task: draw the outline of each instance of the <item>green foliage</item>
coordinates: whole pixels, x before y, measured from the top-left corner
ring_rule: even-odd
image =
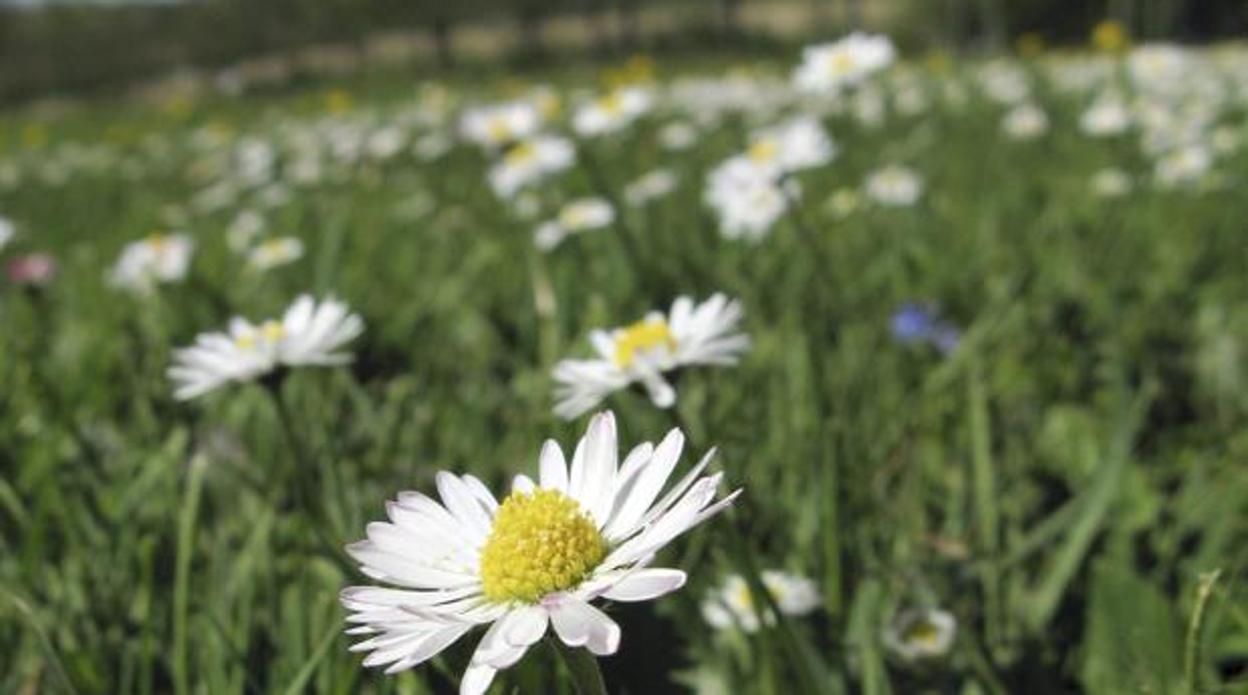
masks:
[[[739,367],[684,373],[676,412],[659,411],[635,392],[612,397],[625,441],[655,440],[677,422],[689,432],[694,456],[717,444],[728,479],[746,488],[746,500],[720,526],[698,530],[665,557],[690,572],[690,586],[653,606],[613,609],[625,632],[620,655],[603,661],[612,692],[795,692],[1235,692],[1248,648],[1244,577],[1248,531],[1248,393],[1242,387],[1248,323],[1243,224],[1248,203],[1236,185],[1165,191],[1148,186],[1149,165],[1128,142],[1086,139],[1075,127],[1081,108],[1067,95],[1040,91],[1055,128],[1039,142],[1015,142],[999,136],[1000,109],[979,98],[868,128],[840,115],[826,121],[843,151],[833,165],[797,176],[818,254],[789,218],[757,245],[721,240],[701,195],[706,169],[743,148],[745,124],[729,117],[678,156],[657,145],[663,112],[626,134],[586,144],[612,191],[660,164],[681,176],[677,191],[608,230],[578,235],[547,256],[532,248],[532,226],[487,190],[483,153],[463,144],[431,163],[406,148],[394,158],[334,162],[318,184],[285,186],[288,199],[265,210],[267,235],[296,235],[308,245],[305,259],[267,273],[245,270],[224,235],[239,209],[264,207],[259,189],[218,210],[194,202],[229,172],[218,160],[253,138],[280,144],[317,123],[373,133],[396,123],[412,141],[428,133],[406,80],[349,83],[353,107],[330,116],[324,85],[273,98],[220,99],[165,111],[102,102],[52,121],[11,113],[0,117],[0,165],[16,166],[21,183],[0,188],[0,212],[16,221],[22,236],[4,254],[48,249],[62,268],[46,289],[0,288],[0,692],[113,693],[428,693],[453,691],[472,646],[467,643],[398,678],[366,670],[346,647],[338,590],[366,580],[330,549],[359,538],[399,490],[431,491],[437,469],[471,472],[502,491],[516,473],[533,474],[543,438],[570,443],[582,425],[555,420],[549,372],[557,358],[586,354],[590,329],[627,323],[683,294],[728,293],[743,300],[754,348]],[[235,315],[272,316],[303,290],[343,297],[367,321],[352,367],[294,372],[283,387],[308,460],[291,451],[266,392],[257,384],[234,386],[190,404],[175,403],[165,374],[172,350]],[[728,572],[780,567],[818,579],[824,609],[750,634],[709,630],[697,604]],[[124,243],[177,223],[199,241],[190,280],[137,297],[109,285],[105,276]],[[880,636],[901,609],[939,605],[958,618],[958,637],[948,658],[915,665],[888,651]],[[902,161],[923,173],[928,191],[915,207],[834,213],[828,199],[882,164]],[[906,301],[931,301],[964,332],[950,355],[893,340],[891,314]],[[535,648],[495,691],[570,693],[554,654]],[[1092,173],[1112,163],[1128,168],[1140,184],[1126,199],[1099,198],[1088,189]],[[576,170],[552,185],[542,211],[596,188],[587,171]],[[493,99],[516,90],[468,75],[449,84],[454,99]],[[932,98],[946,81],[971,84],[965,65],[944,76],[910,67]],[[550,74],[561,95],[591,82],[582,69]],[[310,489],[324,516],[313,528],[298,490]],[[640,268],[622,252],[620,233],[636,233]],[[1224,160],[1228,173],[1248,165],[1243,147]],[[1201,600],[1202,573],[1224,570]]]

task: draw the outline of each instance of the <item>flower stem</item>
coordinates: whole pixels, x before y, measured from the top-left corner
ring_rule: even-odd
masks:
[[[289,409],[283,396],[280,377],[270,382],[262,382],[272,402],[287,444],[293,454],[295,468],[293,477],[299,503],[307,517],[324,551],[348,573],[354,569],[353,561],[343,551],[340,544],[330,539],[336,536],[329,527],[328,521],[321,504],[318,504],[310,473],[312,463],[301,438],[297,435]]]
[[[554,636],[548,636],[547,640],[571,674],[574,687],[579,695],[607,695],[606,686],[597,660],[587,649],[570,647]]]

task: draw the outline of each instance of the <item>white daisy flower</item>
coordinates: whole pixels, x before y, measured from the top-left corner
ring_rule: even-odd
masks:
[[[250,250],[247,257],[248,266],[256,270],[265,271],[294,262],[301,258],[304,254],[304,243],[296,237],[279,237],[267,240],[259,244]]]
[[[834,43],[826,43],[806,47],[803,51],[802,61],[793,74],[793,82],[800,90],[818,93],[837,92],[843,88],[856,85],[872,74],[887,68],[896,59],[896,51],[889,37],[855,32]]]
[[[879,204],[890,207],[906,207],[914,205],[922,195],[924,186],[921,176],[912,169],[903,166],[891,165],[876,170],[868,176],[865,186],[865,194]]]
[[[1118,135],[1124,133],[1131,125],[1131,115],[1126,106],[1120,99],[1114,96],[1105,96],[1097,99],[1080,117],[1080,128],[1083,133],[1093,137],[1106,137]]]
[[[1161,43],[1140,45],[1132,50],[1127,59],[1128,75],[1138,88],[1148,91],[1163,92],[1170,92],[1184,85],[1185,81],[1191,77],[1193,59],[1189,51],[1177,45]]]
[[[4,217],[0,217],[0,251],[16,236],[15,226],[11,221]]]
[[[397,673],[427,661],[478,626],[488,626],[461,680],[460,695],[484,694],[498,670],[513,666],[550,628],[564,644],[601,656],[616,653],[622,636],[619,625],[591,603],[598,598],[628,603],[652,600],[683,587],[687,575],[682,570],[647,567],[662,547],[731,504],[740,490],[715,501],[722,474],[699,477],[713,455],[712,451],[663,496],[659,497],[682,452],[684,436],[674,429],[656,446],[642,442],[619,465],[615,419],[610,412],[594,416],[573,454],[570,469],[559,444],[548,440],[541,451],[539,482],[519,474],[501,505],[477,477],[440,472],[436,480],[441,503],[418,492],[405,492],[387,506],[389,521],[369,524],[366,539],[347,548],[368,576],[399,588],[360,586],[344,589],[340,599],[349,612],[350,634],[369,636],[351,649],[366,652],[365,666],[386,666],[386,673]]]
[[[664,373],[694,365],[734,365],[750,345],[749,337],[737,331],[743,312],[739,301],[728,299],[724,294],[716,294],[697,306],[687,295],[677,298],[666,316],[660,312],[652,312],[632,325],[607,331],[595,330],[590,335],[590,341],[598,356],[588,360],[566,359],[557,364],[552,373],[557,384],[555,413],[566,419],[573,419],[595,407],[611,393],[641,382],[656,407],[669,408],[676,402],[676,390],[664,377]]]
[[[330,298],[319,303],[308,295],[301,295],[287,310],[280,320],[268,320],[256,325],[238,316],[231,320],[228,331],[200,334],[192,346],[176,350],[174,362],[167,373],[175,385],[175,397],[180,400],[193,399],[231,382],[252,381],[281,367],[342,365],[352,361],[349,353],[337,352],[343,345],[357,337],[363,331],[363,321],[343,303]]]
[[[858,210],[862,204],[862,196],[858,191],[852,188],[842,188],[833,192],[827,202],[827,209],[838,219],[843,219],[848,217]]]
[[[1110,167],[1099,170],[1093,175],[1091,183],[1093,192],[1100,197],[1109,198],[1121,197],[1129,193],[1133,186],[1132,179],[1128,174],[1120,169]]]
[[[704,201],[717,212],[721,234],[727,238],[757,241],[764,237],[789,207],[789,195],[797,195],[797,182],[792,180],[781,183],[766,169],[758,166],[746,155],[729,158],[709,173]]]
[[[957,623],[953,615],[943,610],[933,608],[924,610],[912,610],[899,613],[884,632],[883,637],[884,645],[906,661],[936,658],[946,655],[950,650],[956,637]]]
[[[604,199],[595,197],[587,197],[568,202],[561,209],[557,217],[540,225],[534,232],[534,243],[543,251],[551,250],[560,244],[567,237],[573,234],[603,228],[615,222],[615,211],[609,202]]]
[[[1213,157],[1209,149],[1203,144],[1195,143],[1180,148],[1159,158],[1155,164],[1154,175],[1158,184],[1165,188],[1175,188],[1194,184],[1208,174],[1213,164]]]
[[[674,191],[678,183],[678,177],[672,170],[665,168],[659,168],[644,174],[624,188],[624,198],[632,207],[641,207],[652,201],[665,196]]]
[[[440,132],[434,132],[423,136],[414,143],[412,150],[416,157],[425,162],[433,162],[447,154],[453,148],[453,143],[450,137]]]
[[[800,116],[779,124],[755,131],[751,137],[751,144],[745,154],[755,165],[778,176],[825,165],[837,155],[835,146],[818,120],[808,116]]]
[[[683,121],[676,121],[664,125],[658,132],[658,141],[663,148],[670,151],[681,151],[689,149],[697,142],[699,135],[697,128],[689,122]]]
[[[488,149],[495,149],[529,137],[536,133],[542,124],[542,117],[536,106],[527,101],[520,100],[504,103],[482,106],[465,111],[460,120],[459,131],[462,138]]]
[[[1004,117],[1001,124],[1002,130],[1008,137],[1017,140],[1032,140],[1045,134],[1049,128],[1049,119],[1047,113],[1033,104],[1022,104],[1011,109]]]
[[[575,162],[576,154],[573,144],[565,138],[555,136],[541,135],[522,141],[512,146],[490,170],[487,177],[496,195],[502,198],[510,198],[523,188],[533,185],[554,174],[568,169]]]
[[[1026,72],[1016,64],[998,58],[982,66],[977,75],[979,86],[991,100],[1004,105],[1017,105],[1027,100],[1031,94],[1031,84]]]
[[[593,137],[617,132],[629,126],[653,107],[653,97],[647,89],[633,86],[616,89],[581,106],[574,114],[572,120],[573,130],[582,137]]]
[[[227,244],[232,250],[241,253],[250,248],[256,238],[261,234],[265,227],[265,219],[261,214],[252,210],[243,210],[235,217],[226,230],[226,238]]]
[[[712,627],[720,630],[738,628],[748,633],[756,632],[761,624],[758,606],[747,582],[741,575],[731,575],[701,606],[703,617]],[[773,570],[766,570],[761,573],[760,579],[783,614],[797,616],[809,614],[820,606],[821,601],[816,582],[806,577]],[[765,614],[768,625],[775,619],[769,613]]]
[[[181,233],[168,234],[155,234],[145,239],[131,243],[126,246],[111,273],[111,281],[117,286],[141,292],[150,291],[155,284],[176,282],[181,280],[187,275],[195,244],[188,234]]]

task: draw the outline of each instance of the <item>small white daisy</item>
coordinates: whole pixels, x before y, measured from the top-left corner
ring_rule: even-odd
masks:
[[[1080,117],[1080,129],[1086,134],[1093,137],[1107,137],[1122,134],[1130,128],[1132,121],[1132,117],[1126,106],[1119,97],[1107,95],[1097,99]]]
[[[531,136],[541,127],[543,119],[537,107],[528,101],[518,100],[516,101],[477,107],[465,111],[460,120],[459,131],[462,138],[488,149],[496,149]]]
[[[259,244],[250,250],[247,257],[248,265],[256,270],[265,271],[297,261],[304,255],[304,244],[300,239],[293,237],[280,237],[267,240]]]
[[[253,210],[242,210],[233,220],[227,228],[226,233],[227,245],[234,251],[241,253],[250,248],[257,237],[263,232],[266,223],[264,216]]]
[[[1115,198],[1125,196],[1131,191],[1133,184],[1131,176],[1120,169],[1111,167],[1097,171],[1092,178],[1092,190],[1096,195],[1106,198]]]
[[[187,274],[194,249],[194,241],[187,235],[182,233],[168,234],[155,234],[145,239],[131,243],[125,247],[111,274],[113,284],[124,288],[142,292],[150,291],[155,284],[181,281]]]
[[[668,315],[653,311],[637,323],[608,331],[596,330],[590,334],[590,341],[599,357],[587,360],[567,359],[557,364],[552,374],[557,384],[555,413],[566,419],[572,419],[594,408],[609,394],[639,382],[644,386],[654,404],[661,408],[671,407],[676,401],[676,390],[664,377],[664,373],[691,365],[734,365],[750,345],[749,337],[737,331],[743,313],[740,303],[721,294],[716,294],[696,306],[691,298],[683,296],[675,300]]]
[[[659,168],[644,174],[626,186],[624,190],[624,198],[632,207],[641,207],[652,201],[665,196],[674,191],[679,181],[678,177],[672,170],[665,168]]]
[[[342,365],[351,361],[351,354],[336,351],[363,332],[363,321],[344,304],[331,298],[318,303],[310,295],[301,295],[287,310],[280,320],[268,320],[256,325],[240,317],[232,319],[228,332],[201,333],[192,346],[176,350],[173,364],[167,372],[175,387],[175,398],[189,400],[214,390],[230,382],[244,382],[256,379],[281,367]]]
[[[884,632],[883,639],[885,646],[906,661],[912,661],[942,657],[950,651],[956,636],[957,622],[953,615],[940,609],[931,608],[923,610],[909,610],[898,614]]]
[[[763,171],[779,176],[806,169],[824,166],[836,156],[836,148],[822,125],[814,117],[802,116],[753,132],[746,156]]]
[[[512,146],[490,170],[487,177],[496,195],[502,198],[510,198],[527,186],[531,186],[556,173],[566,170],[574,164],[577,154],[572,143],[564,137],[541,135],[519,142]]]
[[[715,210],[719,219],[721,234],[727,238],[757,241],[764,237],[789,207],[789,197],[798,193],[797,181],[789,180],[782,183],[766,168],[758,166],[749,156],[741,155],[727,159],[708,174],[704,198],[706,204]]]
[[[557,217],[540,225],[534,232],[534,241],[538,248],[548,252],[557,246],[568,236],[582,232],[603,228],[613,223],[615,219],[615,211],[609,202],[602,198],[588,197],[567,202],[560,210]]]
[[[795,71],[793,77],[794,84],[801,90],[818,93],[836,92],[844,88],[856,85],[872,74],[884,69],[893,63],[897,52],[888,37],[855,32],[834,43],[826,43],[806,47],[803,51],[802,62]]]
[[[865,195],[879,204],[890,207],[906,207],[914,205],[922,195],[924,186],[921,176],[912,169],[903,166],[891,165],[876,170],[869,174],[865,186]]]
[[[426,662],[478,626],[488,626],[461,680],[460,695],[484,694],[498,671],[513,665],[551,629],[564,644],[601,656],[616,653],[622,635],[618,624],[590,602],[600,598],[621,602],[649,601],[681,588],[687,579],[682,570],[647,567],[664,545],[731,505],[739,490],[715,501],[722,474],[699,477],[713,456],[713,450],[660,498],[685,444],[681,431],[673,430],[656,446],[642,442],[619,465],[615,419],[610,412],[594,416],[573,454],[570,469],[559,444],[548,440],[541,450],[539,483],[519,474],[501,505],[477,477],[439,472],[436,481],[441,503],[418,492],[405,492],[387,506],[389,521],[368,524],[367,539],[347,548],[369,577],[399,588],[361,586],[345,589],[340,599],[349,612],[350,634],[369,636],[351,649],[369,652],[363,663],[396,673]]]
[[[703,617],[714,628],[724,630],[738,627],[748,633],[756,632],[761,625],[759,608],[747,582],[741,575],[731,575],[701,606]],[[807,577],[774,570],[766,570],[761,573],[760,579],[783,614],[797,616],[809,614],[819,607],[821,600],[816,583]],[[765,614],[769,624],[773,619],[770,614]]]
[[[694,125],[686,121],[674,121],[663,126],[658,132],[658,141],[663,148],[670,151],[684,151],[696,144],[700,134]]]
[[[1001,125],[1002,131],[1009,137],[1016,140],[1032,140],[1045,134],[1049,128],[1049,119],[1047,113],[1033,104],[1023,104],[1013,108],[1003,117]]]
[[[648,89],[633,86],[616,89],[607,94],[583,104],[573,115],[572,124],[573,130],[582,137],[593,137],[614,133],[626,128],[651,109],[654,99]]]

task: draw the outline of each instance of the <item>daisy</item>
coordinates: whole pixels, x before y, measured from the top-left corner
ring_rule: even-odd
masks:
[[[803,51],[802,62],[794,72],[793,79],[795,86],[805,91],[819,93],[837,92],[843,88],[856,85],[872,74],[882,70],[892,64],[896,57],[896,49],[887,37],[856,32],[834,43],[827,43],[806,47]]]
[[[668,315],[653,311],[634,324],[608,331],[596,330],[590,334],[590,341],[599,357],[585,360],[566,359],[556,365],[552,374],[557,384],[555,413],[566,419],[573,419],[595,407],[609,394],[638,382],[642,383],[656,407],[669,408],[676,402],[676,391],[663,374],[690,365],[734,365],[750,345],[749,337],[737,331],[743,313],[740,303],[721,294],[716,294],[697,306],[687,295],[675,300]]]
[[[1115,198],[1125,196],[1131,191],[1133,184],[1130,175],[1120,169],[1111,167],[1097,171],[1093,176],[1091,181],[1093,193],[1104,198]]]
[[[332,366],[346,364],[352,360],[350,353],[337,352],[343,345],[357,337],[363,330],[363,321],[343,303],[330,298],[319,303],[308,295],[301,295],[287,310],[281,319],[254,324],[240,317],[232,319],[228,331],[200,334],[192,346],[176,350],[174,362],[167,373],[175,386],[175,397],[180,400],[192,399],[232,382],[251,381],[283,367],[308,366]]]
[[[265,218],[258,212],[251,210],[242,210],[233,220],[227,228],[226,233],[227,245],[233,250],[240,253],[250,248],[254,241],[263,231],[266,225]]]
[[[133,242],[125,247],[111,274],[111,280],[117,286],[141,292],[150,291],[155,284],[181,281],[187,274],[194,248],[194,241],[183,232],[168,235],[155,234],[143,240]]]
[[[522,100],[483,106],[467,110],[461,117],[459,131],[462,138],[487,149],[496,149],[535,134],[542,124],[541,113],[533,104]]]
[[[725,161],[709,173],[704,198],[705,202],[715,210],[720,221],[720,233],[727,238],[756,241],[764,237],[789,207],[789,196],[798,194],[797,182],[792,180],[781,183],[766,169],[757,165],[747,156],[736,156]]]
[[[714,454],[708,454],[660,499],[659,495],[680,457],[685,437],[674,428],[657,446],[642,442],[619,465],[615,419],[610,412],[595,415],[575,450],[569,467],[559,444],[548,440],[541,450],[539,482],[519,474],[501,504],[476,477],[440,472],[436,480],[441,503],[418,492],[405,492],[387,506],[389,521],[369,524],[366,539],[347,548],[367,576],[398,588],[359,586],[345,589],[340,598],[348,612],[349,634],[369,636],[351,649],[366,652],[365,666],[386,666],[386,673],[396,673],[426,662],[478,626],[487,626],[460,683],[460,695],[485,693],[498,670],[514,665],[550,629],[568,647],[584,647],[599,657],[617,652],[622,634],[618,624],[590,602],[600,598],[622,602],[649,601],[681,588],[687,579],[682,570],[647,567],[658,551],[677,537],[729,506],[741,490],[715,501],[722,474],[698,477]]]
[[[704,618],[712,627],[722,630],[737,627],[748,633],[756,632],[761,624],[759,611],[749,585],[742,576],[732,575],[702,604],[701,609]],[[815,582],[806,577],[774,570],[764,570],[759,577],[782,614],[795,616],[806,615],[817,609],[822,602]],[[765,620],[769,625],[775,618],[769,614],[765,614]]]
[[[556,218],[540,225],[534,232],[534,242],[540,250],[549,251],[556,247],[567,237],[573,234],[605,227],[613,223],[615,219],[615,211],[609,202],[601,198],[589,197],[574,200],[564,205]]]
[[[1080,117],[1080,128],[1084,134],[1094,137],[1105,137],[1118,135],[1123,133],[1131,126],[1131,116],[1127,108],[1119,98],[1112,96],[1106,96],[1097,99]]]
[[[1003,118],[1001,126],[1004,133],[1009,137],[1016,140],[1032,140],[1045,134],[1049,128],[1049,119],[1045,111],[1032,104],[1025,104],[1012,108]]]
[[[684,151],[696,144],[699,136],[697,128],[691,123],[684,121],[676,121],[664,125],[658,132],[658,141],[663,148],[670,151]]]
[[[1154,175],[1158,184],[1165,188],[1174,188],[1194,184],[1209,172],[1213,164],[1213,157],[1208,148],[1199,142],[1180,148],[1158,159],[1155,164]]]
[[[632,207],[641,207],[652,201],[665,196],[674,191],[678,183],[677,175],[671,170],[666,168],[659,168],[648,172],[629,184],[624,189],[624,198]]]
[[[883,637],[884,645],[904,660],[909,661],[941,657],[948,653],[951,648],[956,635],[957,623],[953,615],[943,610],[933,608],[922,610],[912,610],[900,612],[885,631]]]
[[[248,265],[257,270],[264,271],[294,262],[304,255],[304,245],[300,239],[293,237],[280,237],[267,240],[259,244],[250,250],[247,256]]]
[[[906,207],[914,205],[923,193],[923,181],[918,173],[905,166],[891,165],[876,170],[868,176],[865,186],[865,194],[879,204],[890,207]]]
[[[753,132],[746,156],[758,167],[777,176],[788,174],[801,170],[825,165],[835,157],[836,149],[823,127],[816,118],[803,116]]]
[[[523,188],[533,185],[554,174],[565,170],[572,166],[576,157],[575,148],[569,140],[558,136],[541,135],[519,142],[510,148],[488,173],[489,182],[496,195],[502,198],[510,198]]]
[[[653,104],[653,97],[647,89],[633,86],[620,88],[583,105],[573,114],[572,124],[573,130],[582,137],[592,137],[614,133],[626,128],[650,110]]]

